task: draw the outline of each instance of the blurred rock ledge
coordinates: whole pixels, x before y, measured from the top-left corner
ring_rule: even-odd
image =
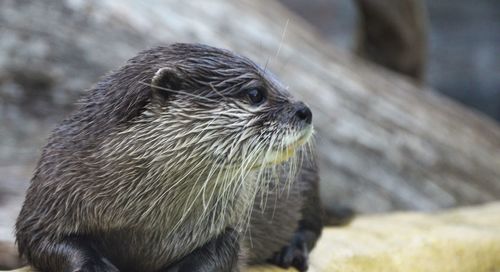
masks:
[[[331,228],[325,229],[323,234],[312,254],[310,272],[329,271],[350,271],[389,272],[393,271],[416,272],[489,272],[500,271],[500,201],[482,206],[458,209],[436,214],[414,213],[397,213],[385,215],[362,216],[354,220],[349,227],[341,228]],[[258,272],[285,271],[278,269],[265,268],[267,269],[251,269],[250,272]]]
[[[310,272],[319,272],[324,271],[333,272],[338,271],[347,272],[351,271],[388,272],[394,271],[415,272],[491,272],[500,271],[500,202],[479,206],[459,209],[433,214],[411,212],[382,215],[361,216],[353,221],[347,228],[325,228],[323,235],[312,253],[311,260]],[[255,267],[246,272],[274,272],[287,271],[273,267]],[[14,270],[20,272],[30,272],[29,268]]]

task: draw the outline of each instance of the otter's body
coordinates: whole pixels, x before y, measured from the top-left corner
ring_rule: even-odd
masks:
[[[42,153],[16,226],[19,250],[34,267],[42,271],[236,271],[241,265],[241,252],[247,252],[249,263],[272,262],[285,267],[292,265],[304,270],[307,265],[307,251],[311,249],[321,230],[316,188],[318,180],[314,159],[300,147],[308,138],[312,130],[310,110],[302,103],[295,102],[277,81],[249,60],[227,51],[201,45],[177,44],[144,51],[98,83],[81,102],[80,107],[54,131]]]

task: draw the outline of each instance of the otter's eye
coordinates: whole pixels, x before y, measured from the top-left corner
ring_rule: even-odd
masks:
[[[264,102],[265,100],[265,96],[264,91],[258,88],[253,88],[246,91],[248,97],[252,105],[258,105]]]

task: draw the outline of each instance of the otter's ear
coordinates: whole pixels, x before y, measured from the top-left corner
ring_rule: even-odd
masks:
[[[153,99],[159,99],[163,101],[167,99],[173,93],[177,90],[181,90],[182,77],[180,72],[175,68],[169,67],[165,67],[159,69],[155,74],[152,79],[151,84],[152,89]]]

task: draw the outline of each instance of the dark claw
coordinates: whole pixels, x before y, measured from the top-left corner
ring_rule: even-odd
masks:
[[[308,252],[307,245],[302,234],[299,232],[295,234],[295,235],[290,245],[283,247],[280,252],[277,252],[270,261],[272,263],[278,266],[283,268],[287,268],[294,267],[301,272],[307,271],[308,267]]]

